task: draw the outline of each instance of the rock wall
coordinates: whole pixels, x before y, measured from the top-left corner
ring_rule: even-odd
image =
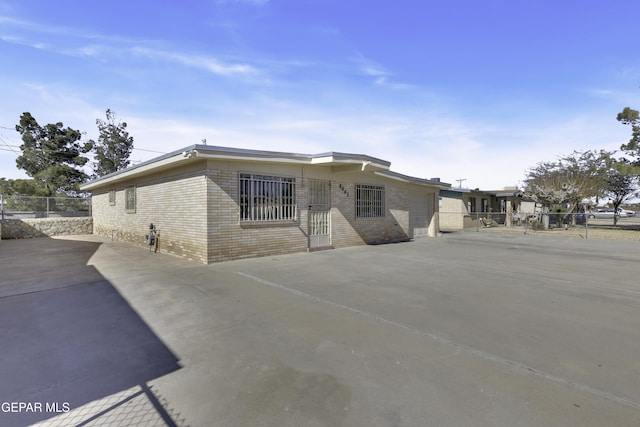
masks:
[[[48,218],[26,219],[6,219],[0,221],[0,239],[19,239],[39,237],[66,235],[73,235],[92,234],[93,230],[93,220],[90,216],[80,218]]]

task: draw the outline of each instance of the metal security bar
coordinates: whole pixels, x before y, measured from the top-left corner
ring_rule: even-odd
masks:
[[[328,181],[314,180],[308,180],[309,188],[309,204],[313,205],[330,206],[330,184]]]
[[[311,246],[329,246],[330,224],[331,192],[331,185],[329,181],[315,180],[308,180],[309,196],[309,233],[311,240]]]
[[[295,179],[291,178],[250,174],[240,174],[240,187],[239,191],[240,209],[240,221],[295,221],[297,217],[295,185]]]
[[[328,235],[330,234],[329,227],[329,219],[330,211],[319,211],[317,212],[312,212],[310,216],[309,222],[310,232],[309,230],[311,236]]]
[[[356,187],[356,218],[384,217],[384,208],[385,190],[383,186],[378,186],[358,184]]]

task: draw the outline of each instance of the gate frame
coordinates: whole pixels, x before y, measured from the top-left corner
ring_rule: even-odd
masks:
[[[309,202],[308,206],[307,223],[307,251],[312,251],[332,248],[332,230],[331,211],[332,207],[331,200],[331,180],[313,179],[308,179],[308,198]],[[313,209],[321,205],[324,209],[322,211],[326,212],[328,225],[327,226],[328,232],[326,235],[328,238],[327,245],[312,246],[311,221],[314,212],[320,212]],[[312,187],[318,183],[326,184],[328,188],[326,194],[327,198],[326,203],[311,203],[315,199],[312,195]],[[324,234],[317,236],[326,236]]]

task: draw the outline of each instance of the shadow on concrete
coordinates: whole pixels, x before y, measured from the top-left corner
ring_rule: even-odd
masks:
[[[153,332],[107,279],[87,263],[101,243],[93,242],[41,238],[26,240],[0,241],[0,334],[2,345],[0,356],[0,426],[24,426],[49,418],[137,385],[145,389],[147,382],[179,369],[178,359]],[[173,425],[170,417],[159,404],[156,408],[167,425]],[[17,412],[6,402],[33,405]]]
[[[18,239],[38,237],[46,237],[46,235],[40,230],[23,221],[21,217],[5,213],[0,221],[0,239]]]

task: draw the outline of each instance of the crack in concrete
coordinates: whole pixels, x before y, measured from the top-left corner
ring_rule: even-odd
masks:
[[[587,393],[591,395],[640,410],[640,403],[613,394],[605,391],[582,384],[542,371],[519,362],[470,347],[425,331],[360,310],[349,306],[324,299],[296,289],[292,288],[242,272],[236,272],[237,275],[250,279],[256,282],[306,298],[360,315],[391,326],[396,327],[427,338],[444,345],[452,347],[459,351],[474,355],[489,361],[509,366],[516,370],[540,377],[553,382],[568,386],[578,391]]]

